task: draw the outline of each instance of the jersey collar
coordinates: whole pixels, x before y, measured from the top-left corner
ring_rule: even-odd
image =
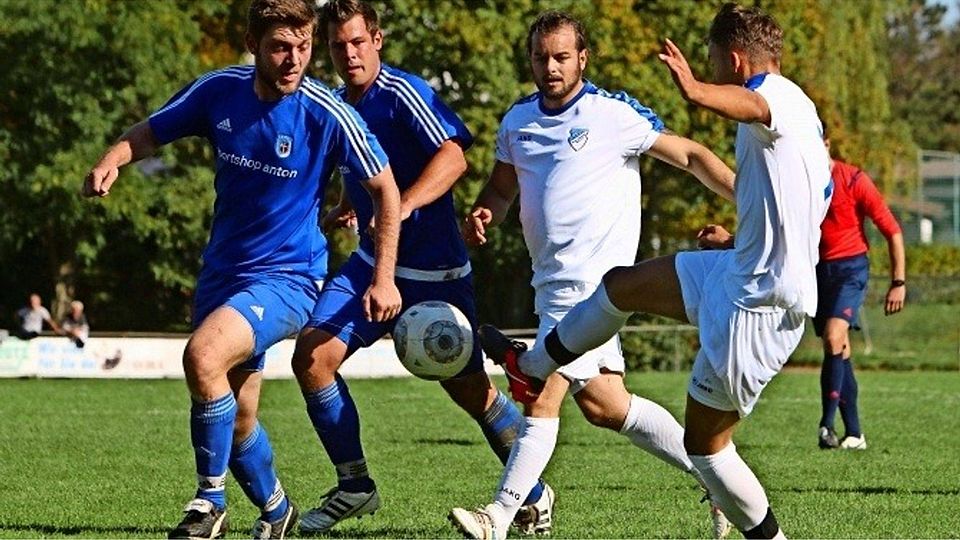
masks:
[[[588,80],[584,79],[583,82],[583,86],[576,96],[560,108],[549,108],[544,105],[542,95],[540,95],[537,101],[541,112],[548,116],[557,116],[567,111],[583,97],[594,85]]]

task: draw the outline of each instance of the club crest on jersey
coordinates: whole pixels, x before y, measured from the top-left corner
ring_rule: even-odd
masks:
[[[292,139],[289,135],[278,135],[275,146],[275,151],[278,157],[285,158],[289,156],[291,152],[292,146]]]
[[[583,128],[571,128],[569,132],[568,142],[573,149],[573,150],[578,151],[584,147],[588,141],[589,129]]]

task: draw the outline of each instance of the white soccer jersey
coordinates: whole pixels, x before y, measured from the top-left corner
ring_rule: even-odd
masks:
[[[761,94],[768,104],[772,118],[770,128],[760,123],[739,124],[736,142],[737,173],[735,186],[738,221],[734,257],[725,284],[728,295],[740,306],[749,309],[774,306],[814,316],[817,302],[815,270],[819,255],[820,225],[829,206],[832,189],[828,155],[822,140],[822,126],[813,103],[797,85],[780,75],[762,74],[750,79],[745,86]]]
[[[597,284],[611,267],[634,264],[640,235],[640,199],[641,191],[638,156],[650,148],[664,126],[655,113],[624,93],[611,94],[586,81],[583,90],[563,108],[555,110],[543,108],[539,92],[520,100],[505,114],[497,136],[496,159],[513,166],[517,172],[520,190],[520,218],[534,273],[532,284],[535,288],[552,281],[577,281]]]

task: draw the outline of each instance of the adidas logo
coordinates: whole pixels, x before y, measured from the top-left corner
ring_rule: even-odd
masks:
[[[251,305],[250,307],[251,311],[255,314],[260,321],[263,321],[264,309],[262,306],[255,305]]]
[[[216,125],[217,129],[222,130],[228,132],[232,132],[231,124],[229,118],[226,118]]]

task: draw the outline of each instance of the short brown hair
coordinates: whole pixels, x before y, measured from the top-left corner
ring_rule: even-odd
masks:
[[[757,8],[746,8],[734,3],[725,3],[714,19],[709,31],[709,41],[727,50],[737,49],[746,53],[751,62],[759,63],[771,60],[780,61],[783,42],[783,31],[774,19]]]
[[[268,28],[274,24],[279,24],[297,29],[311,25],[316,29],[316,12],[312,5],[305,0],[253,0],[248,11],[248,32],[258,41],[264,36]]]
[[[587,33],[584,25],[578,19],[567,13],[555,10],[551,10],[540,14],[534,22],[530,26],[527,37],[527,50],[528,54],[532,53],[533,41],[534,34],[538,34],[542,35],[554,32],[565,26],[570,26],[574,31],[576,35],[576,44],[578,52],[588,48],[589,46]]]
[[[341,25],[359,14],[363,19],[371,36],[380,30],[379,16],[376,10],[368,3],[361,0],[330,0],[320,8],[320,32],[326,39],[329,24]]]

